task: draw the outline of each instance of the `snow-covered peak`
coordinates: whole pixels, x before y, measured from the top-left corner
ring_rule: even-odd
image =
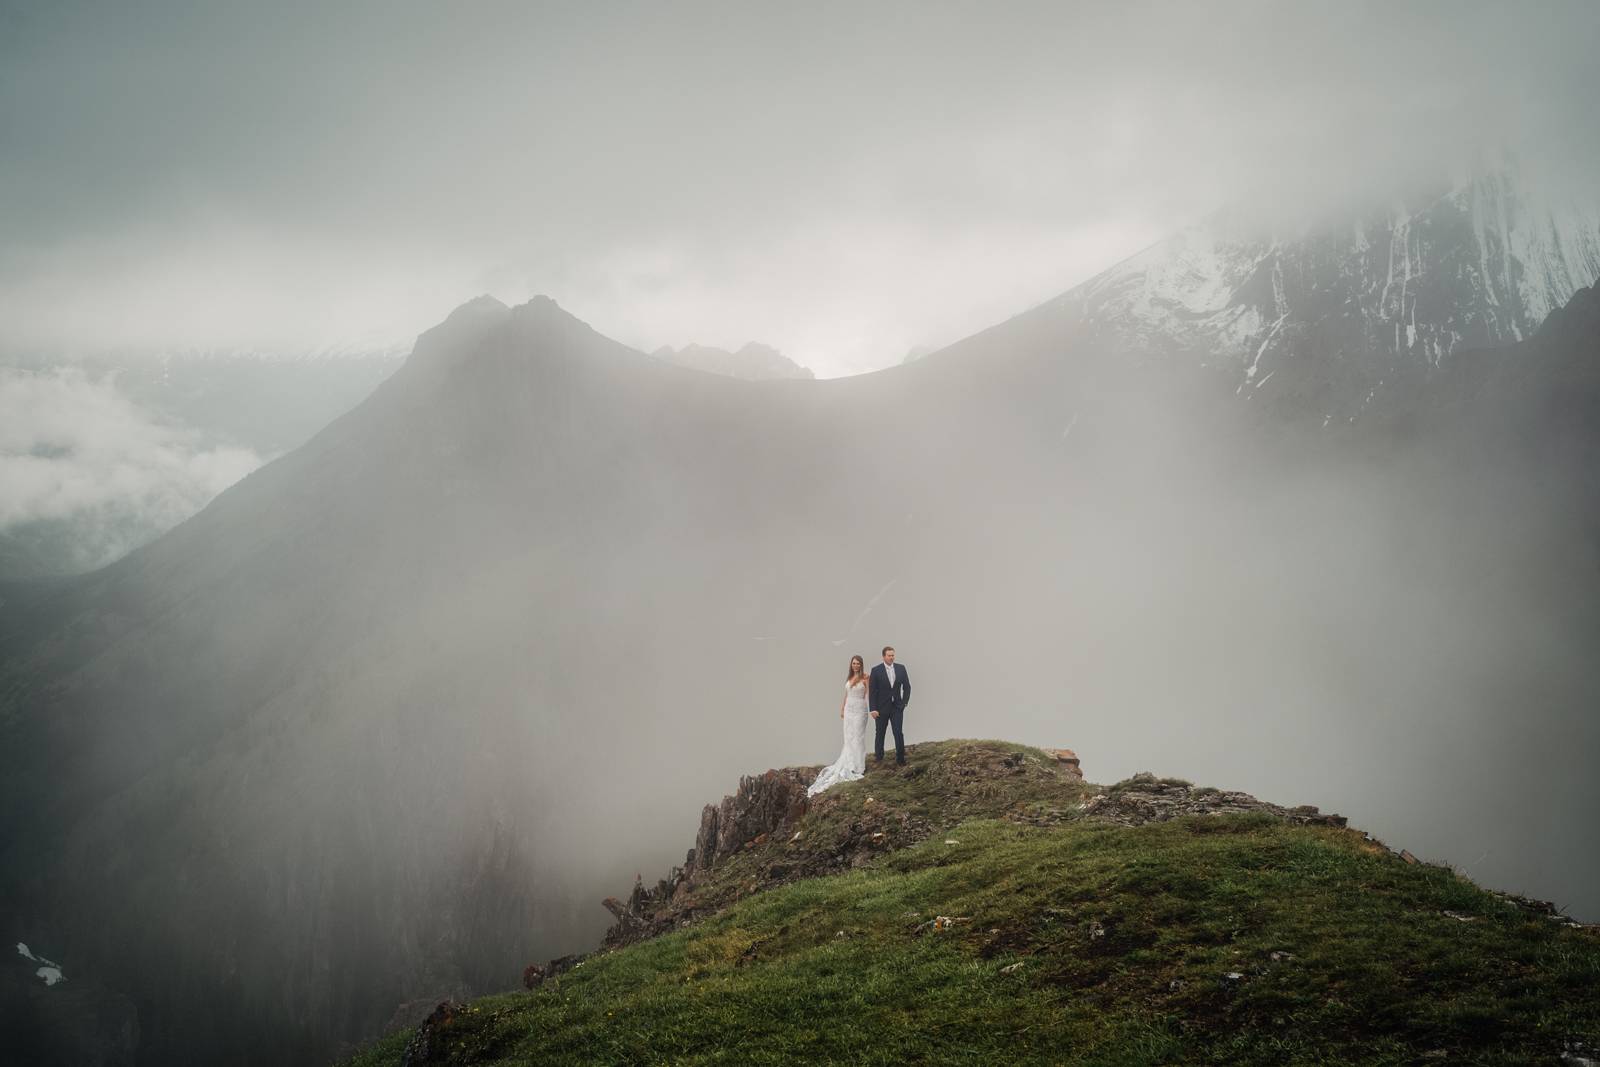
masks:
[[[1292,234],[1251,231],[1234,214],[1221,214],[1144,250],[1051,302],[1077,316],[1094,333],[1142,354],[1192,355],[1235,376],[1240,395],[1251,395],[1269,382],[1339,417],[1355,417],[1381,383],[1438,366],[1458,350],[1514,342],[1531,334],[1549,313],[1600,277],[1600,198],[1557,194],[1509,162],[1425,193],[1345,215]]]

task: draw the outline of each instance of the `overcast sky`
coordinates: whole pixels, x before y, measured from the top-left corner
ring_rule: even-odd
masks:
[[[1302,204],[1443,160],[1457,166],[1488,146],[1537,144],[1592,164],[1600,3],[1355,5],[1325,4],[318,4],[8,4],[0,13],[0,349],[240,345],[290,347],[410,337],[480,291],[515,303],[544,292],[603,332],[635,346],[769,342],[826,377],[897,363],[911,345],[943,345],[1042,301],[1226,202]]]

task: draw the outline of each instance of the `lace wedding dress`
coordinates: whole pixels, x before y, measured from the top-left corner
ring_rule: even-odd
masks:
[[[808,796],[815,795],[838,783],[860,779],[865,774],[868,725],[870,721],[868,703],[868,687],[864,678],[861,684],[846,687],[842,726],[843,748],[835,762],[824,769],[808,789]]]

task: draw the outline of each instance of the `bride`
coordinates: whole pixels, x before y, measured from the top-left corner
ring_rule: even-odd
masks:
[[[860,779],[865,775],[867,728],[869,720],[868,693],[868,678],[864,671],[864,660],[859,655],[852,657],[840,710],[844,747],[835,762],[822,770],[808,790],[808,796],[816,795],[837,783]]]

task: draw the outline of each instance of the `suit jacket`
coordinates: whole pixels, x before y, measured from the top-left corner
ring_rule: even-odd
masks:
[[[895,663],[896,681],[892,687],[889,682],[885,665],[881,662],[871,670],[869,677],[869,699],[870,709],[881,713],[896,710],[903,710],[909,703],[911,692],[908,672],[903,664]]]

